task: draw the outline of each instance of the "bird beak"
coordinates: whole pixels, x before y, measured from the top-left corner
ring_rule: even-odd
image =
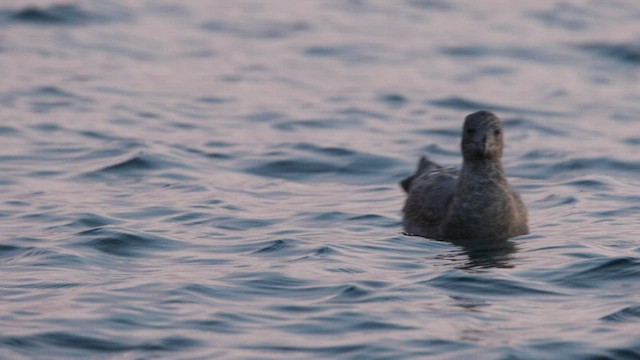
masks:
[[[487,138],[486,136],[482,136],[475,139],[475,143],[476,147],[481,154],[486,154],[487,148]]]

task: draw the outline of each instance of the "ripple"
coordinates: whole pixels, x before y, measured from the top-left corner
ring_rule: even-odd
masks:
[[[187,226],[198,225],[206,223],[210,220],[210,214],[203,212],[188,212],[186,213],[179,214],[175,216],[167,218],[167,221],[172,222],[182,223]]]
[[[532,150],[528,152],[521,156],[521,159],[530,161],[535,160],[540,160],[561,159],[566,158],[567,154],[565,152],[561,152],[552,150],[536,149],[537,150]]]
[[[311,260],[328,259],[340,253],[339,251],[334,248],[330,246],[323,246],[316,249],[309,250],[297,251],[297,255],[298,254],[304,255],[291,261],[302,261]]]
[[[244,38],[271,39],[281,39],[290,37],[310,30],[310,25],[302,21],[293,21],[289,22],[257,19],[253,19],[249,21],[239,22],[234,22],[223,20],[214,20],[204,23],[201,27],[206,30],[217,33],[222,33]]]
[[[84,231],[77,234],[75,243],[77,246],[88,247],[110,255],[125,257],[143,257],[154,251],[162,250],[167,251],[180,247],[181,242],[158,236],[124,229],[99,227]]]
[[[227,334],[240,334],[243,332],[232,322],[227,320],[215,319],[210,319],[206,320],[191,320],[182,322],[182,327],[190,329],[194,329],[202,331],[209,332]]]
[[[283,118],[273,124],[273,128],[282,131],[302,131],[311,129],[324,130],[343,130],[349,127],[355,127],[363,123],[361,117],[347,115],[339,117],[317,118],[293,119]]]
[[[428,135],[436,135],[440,137],[447,137],[453,139],[458,139],[460,136],[460,130],[456,128],[446,127],[448,128],[434,128],[422,130],[418,130],[418,133]],[[460,151],[456,151],[457,154]]]
[[[8,250],[6,258],[0,252],[0,259],[4,259],[8,263],[14,263],[18,264],[23,263],[35,266],[41,266],[45,267],[49,266],[58,268],[65,267],[83,267],[86,263],[85,258],[74,252],[66,251],[63,249],[50,249],[39,247],[22,247],[14,251]],[[39,243],[40,239],[31,239],[21,238],[17,240],[23,243]],[[42,286],[43,282],[37,282],[35,286]],[[58,284],[62,282],[52,282],[48,284]]]
[[[477,102],[475,101],[460,97],[453,96],[452,97],[436,100],[430,100],[428,103],[435,106],[446,108],[450,108],[458,110],[472,111],[476,111],[479,109],[486,109],[491,111],[512,113],[521,114],[526,114],[542,116],[564,116],[565,114],[558,112],[514,107]]]
[[[313,254],[316,256],[319,256],[324,257],[338,253],[339,252],[335,249],[329,246],[323,246],[319,248],[315,250],[314,250]]]
[[[589,158],[575,158],[567,159],[553,163],[547,161],[522,163],[516,167],[519,176],[525,176],[532,179],[551,179],[566,175],[573,177],[587,176],[566,184],[578,187],[589,187],[605,189],[611,186],[608,181],[597,178],[589,174],[600,173],[610,176],[617,174],[621,174],[634,175],[640,171],[640,162],[628,161],[621,160],[605,157],[593,157]]]
[[[628,322],[640,322],[640,305],[636,305],[634,306],[629,306],[601,318],[601,320],[615,322],[627,323]]]
[[[39,348],[43,346],[50,345],[59,348],[64,348],[71,349],[77,352],[84,351],[89,351],[89,354],[115,352],[122,352],[134,350],[155,351],[177,351],[192,347],[199,345],[199,342],[195,340],[181,337],[166,337],[153,341],[136,344],[120,341],[107,340],[94,336],[73,334],[66,332],[50,332],[36,335],[24,336],[8,336],[0,337],[0,343],[4,344],[9,347],[26,348]],[[51,350],[55,352],[58,350]]]
[[[424,357],[434,357],[451,352],[471,349],[475,347],[473,344],[460,341],[456,341],[445,339],[421,339],[417,340],[410,340],[406,342],[409,346],[418,348],[423,350],[418,354]]]
[[[610,58],[620,62],[635,65],[640,65],[640,45],[631,43],[617,43],[596,42],[592,43],[588,43],[577,46],[581,49],[594,54]]]
[[[611,189],[610,184],[606,180],[591,178],[583,178],[581,179],[577,179],[562,183],[562,185],[569,186],[577,188],[584,188],[596,190],[606,191]]]
[[[573,172],[578,171],[593,171],[597,170],[602,171],[637,172],[640,168],[640,161],[637,162],[633,161],[625,161],[604,157],[597,157],[595,158],[574,158],[552,165],[548,170],[554,173],[565,172],[569,171]]]
[[[400,94],[397,94],[391,93],[389,94],[385,94],[378,97],[378,101],[393,107],[400,107],[406,105],[409,101],[406,97]]]
[[[573,205],[577,203],[578,199],[573,196],[565,196],[554,194],[550,194],[541,199],[536,200],[535,203],[538,204],[544,208],[553,208],[558,206]]]
[[[81,178],[92,179],[98,179],[137,178],[147,173],[154,172],[157,177],[161,177],[179,180],[185,180],[191,178],[183,171],[177,170],[185,170],[189,164],[178,162],[163,156],[145,153],[138,153],[112,164],[104,166],[98,169],[81,174]]]
[[[16,246],[12,245],[0,244],[0,259],[8,258],[12,258],[17,255],[26,251],[28,251],[32,249],[32,248]]]
[[[302,314],[315,313],[325,311],[325,307],[319,306],[312,306],[290,305],[277,305],[269,308],[272,310],[279,312]]]
[[[305,144],[285,144],[277,147],[295,150],[301,150],[294,153],[289,152],[285,153],[279,150],[272,153],[270,157],[278,157],[278,159],[268,160],[261,158],[252,162],[257,162],[258,164],[245,167],[245,171],[257,175],[294,180],[306,180],[311,179],[320,180],[324,179],[328,180],[339,177],[348,182],[354,182],[364,180],[364,183],[370,184],[375,182],[388,181],[382,170],[394,168],[400,164],[392,158],[384,156],[358,152],[342,148],[328,148]],[[363,178],[358,181],[358,177]],[[379,178],[384,176],[384,180]]]
[[[117,224],[121,222],[121,221],[108,217],[97,214],[91,213],[82,213],[73,215],[73,217],[76,219],[71,222],[66,225],[66,226],[74,228],[76,227],[85,228],[94,228]]]
[[[234,292],[248,296],[265,296],[279,298],[296,299],[300,300],[307,299],[316,299],[327,296],[331,293],[332,287],[322,286],[318,286],[313,280],[289,276],[285,274],[274,272],[264,272],[258,273],[253,272],[249,273],[237,273],[226,276],[233,284]]]
[[[306,219],[311,222],[318,222],[322,223],[327,222],[332,223],[336,222],[345,221],[353,214],[344,212],[336,211],[324,211],[326,212],[314,213],[306,213]]]
[[[246,171],[258,175],[274,177],[281,177],[293,180],[299,180],[307,178],[314,175],[325,173],[337,173],[341,168],[331,163],[310,159],[284,159],[282,160],[276,160],[268,162],[252,167],[247,168]]]
[[[344,156],[353,156],[357,155],[357,152],[346,148],[338,147],[326,147],[315,144],[307,143],[295,143],[285,145],[285,147],[291,147],[299,150],[326,155],[334,157],[335,156],[339,157]]]
[[[349,63],[355,63],[359,64],[368,63],[373,63],[379,61],[383,51],[385,50],[376,45],[359,43],[357,44],[331,45],[319,45],[307,47],[304,51],[304,55],[313,58],[324,58],[335,59]]]
[[[20,22],[40,24],[63,25],[76,25],[90,22],[94,17],[89,13],[74,5],[64,4],[59,5],[54,5],[45,8],[33,7],[28,7],[18,10],[12,11],[9,16],[15,21]]]
[[[272,122],[276,120],[280,120],[286,118],[286,115],[282,113],[273,111],[266,111],[262,112],[258,112],[247,115],[242,118],[252,122],[256,122],[260,123],[265,122]]]
[[[427,10],[444,11],[449,11],[454,9],[454,7],[451,3],[441,0],[407,0],[409,4],[416,8],[421,9]]]
[[[197,99],[196,101],[200,103],[203,103],[211,105],[217,105],[232,102],[236,100],[234,98],[224,97],[218,97],[208,96],[206,97],[202,97]]]
[[[458,270],[454,271],[449,271],[432,279],[422,282],[424,284],[446,289],[456,293],[481,295],[486,296],[509,296],[513,297],[520,296],[543,295],[561,295],[553,291],[542,289],[536,286],[528,285],[521,281],[515,281],[508,279],[488,278],[475,274],[464,273]]]
[[[612,210],[600,211],[592,212],[593,216],[608,219],[620,219],[626,217],[637,216],[640,212],[640,206],[631,206],[627,207],[617,208]]]
[[[263,254],[267,253],[279,252],[292,248],[291,243],[290,241],[287,241],[279,239],[269,243],[268,245],[259,249],[254,252],[254,254]]]
[[[340,121],[335,119],[307,119],[303,120],[288,120],[282,121],[278,123],[273,126],[275,129],[287,131],[295,131],[305,129],[327,129],[336,128],[340,127]]]
[[[342,334],[347,335],[354,332],[363,332],[370,333],[382,331],[386,331],[390,332],[397,331],[413,330],[413,327],[396,324],[392,322],[388,322],[377,320],[366,319],[362,316],[358,314],[348,313],[339,313],[331,316],[316,317],[308,319],[303,323],[281,326],[280,329],[293,334],[322,334],[326,335],[333,334]]]
[[[378,112],[366,109],[355,107],[349,107],[339,111],[338,113],[345,116],[349,119],[358,120],[363,119],[388,120],[389,117],[385,114]]]
[[[372,354],[375,353],[375,349],[372,349],[371,345],[364,344],[350,345],[335,345],[322,347],[312,346],[300,346],[273,344],[266,344],[262,345],[247,345],[242,347],[249,350],[257,350],[261,353],[268,352],[273,352],[277,354],[281,354],[296,353],[313,355],[314,357],[319,356],[334,356],[351,354],[355,358],[371,358]],[[369,355],[359,356],[355,356],[356,354],[362,352]]]
[[[640,259],[631,257],[623,257],[601,258],[588,259],[573,263],[562,271],[557,272],[553,279],[553,281],[564,286],[583,288],[592,288],[601,286],[602,283],[606,283],[610,286],[610,282],[617,281],[632,281],[640,275]]]
[[[107,166],[99,170],[101,172],[110,173],[114,173],[129,172],[133,170],[148,170],[157,169],[162,167],[155,159],[151,159],[147,156],[139,155],[116,164]]]
[[[14,101],[24,98],[31,111],[35,113],[47,113],[58,110],[73,109],[77,111],[86,111],[90,105],[94,103],[93,99],[87,96],[82,96],[58,86],[39,86],[24,92],[17,93],[10,98]],[[50,123],[44,125],[55,126],[58,130],[61,127],[56,123]]]
[[[9,126],[0,126],[0,136],[17,136],[15,135],[19,133],[19,130],[13,127]]]
[[[544,135],[561,136],[563,137],[568,135],[568,131],[562,129],[558,126],[554,127],[541,125],[531,120],[526,119],[522,118],[508,118],[503,121],[505,128],[510,129],[514,128],[518,128],[523,129],[528,131],[533,130],[540,133]]]
[[[342,287],[340,293],[333,298],[332,301],[339,302],[347,302],[358,301],[362,299],[367,297],[373,293],[363,288],[356,285],[347,285]]]
[[[217,228],[228,230],[245,231],[249,231],[253,229],[266,228],[271,226],[277,223],[279,221],[276,219],[268,219],[246,218],[235,216],[225,216],[221,217],[217,217],[207,222],[209,222],[214,224]]]
[[[107,23],[107,22],[128,20],[130,12],[119,9],[110,4],[107,6],[95,7],[91,10],[75,4],[54,4],[49,6],[29,6],[12,10],[4,10],[0,11],[0,17],[5,18],[17,23],[40,25],[72,26]]]
[[[83,283],[69,282],[62,282],[56,283],[46,282],[44,283],[33,283],[25,285],[19,286],[18,288],[44,289],[60,289],[71,288],[85,286],[87,285]]]
[[[592,15],[588,12],[587,7],[577,5],[572,3],[560,2],[551,9],[542,11],[532,12],[531,15],[545,24],[550,26],[562,28],[573,31],[586,30],[589,26],[589,21]]]
[[[634,146],[640,146],[640,137],[632,137],[624,140],[625,143]]]
[[[183,287],[176,292],[181,293],[187,293],[191,299],[195,296],[204,297],[208,299],[238,301],[242,300],[245,298],[244,294],[241,294],[235,291],[229,286],[215,285],[217,286],[208,286],[200,284],[191,284]]]
[[[452,57],[472,58],[495,57],[501,57],[509,59],[514,59],[522,61],[529,61],[547,64],[564,63],[563,57],[558,54],[550,53],[547,49],[510,46],[504,48],[487,45],[481,46],[475,45],[465,46],[445,47],[440,50],[444,55]],[[484,68],[484,72],[490,74],[502,74],[511,72],[510,68],[502,67]]]

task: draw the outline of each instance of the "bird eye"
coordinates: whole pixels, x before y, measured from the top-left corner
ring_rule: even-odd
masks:
[[[466,130],[466,133],[472,135],[470,134],[474,134],[475,133],[475,129],[471,128],[470,128]]]
[[[494,131],[494,135],[497,136],[499,136],[501,134],[501,130],[498,129]]]

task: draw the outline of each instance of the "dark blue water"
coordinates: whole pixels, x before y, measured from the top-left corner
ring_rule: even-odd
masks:
[[[354,359],[636,359],[640,357],[640,6],[633,0],[576,2],[544,1],[533,2],[405,0],[151,1],[0,1],[0,347],[0,358],[244,359],[329,358]],[[422,152],[445,165],[460,165],[458,142],[463,116],[479,109],[495,110],[505,121],[507,147],[504,160],[511,181],[529,205],[531,234],[499,244],[453,244],[403,235],[399,219],[404,196],[397,182],[411,173]]]

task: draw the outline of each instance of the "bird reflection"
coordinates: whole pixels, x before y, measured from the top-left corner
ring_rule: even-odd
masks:
[[[466,240],[446,241],[460,247],[449,254],[440,256],[440,258],[448,258],[455,261],[459,261],[462,254],[467,260],[463,262],[456,268],[464,270],[475,270],[493,268],[514,268],[512,262],[514,255],[518,250],[516,244],[510,240],[481,240],[476,239],[472,240]]]

